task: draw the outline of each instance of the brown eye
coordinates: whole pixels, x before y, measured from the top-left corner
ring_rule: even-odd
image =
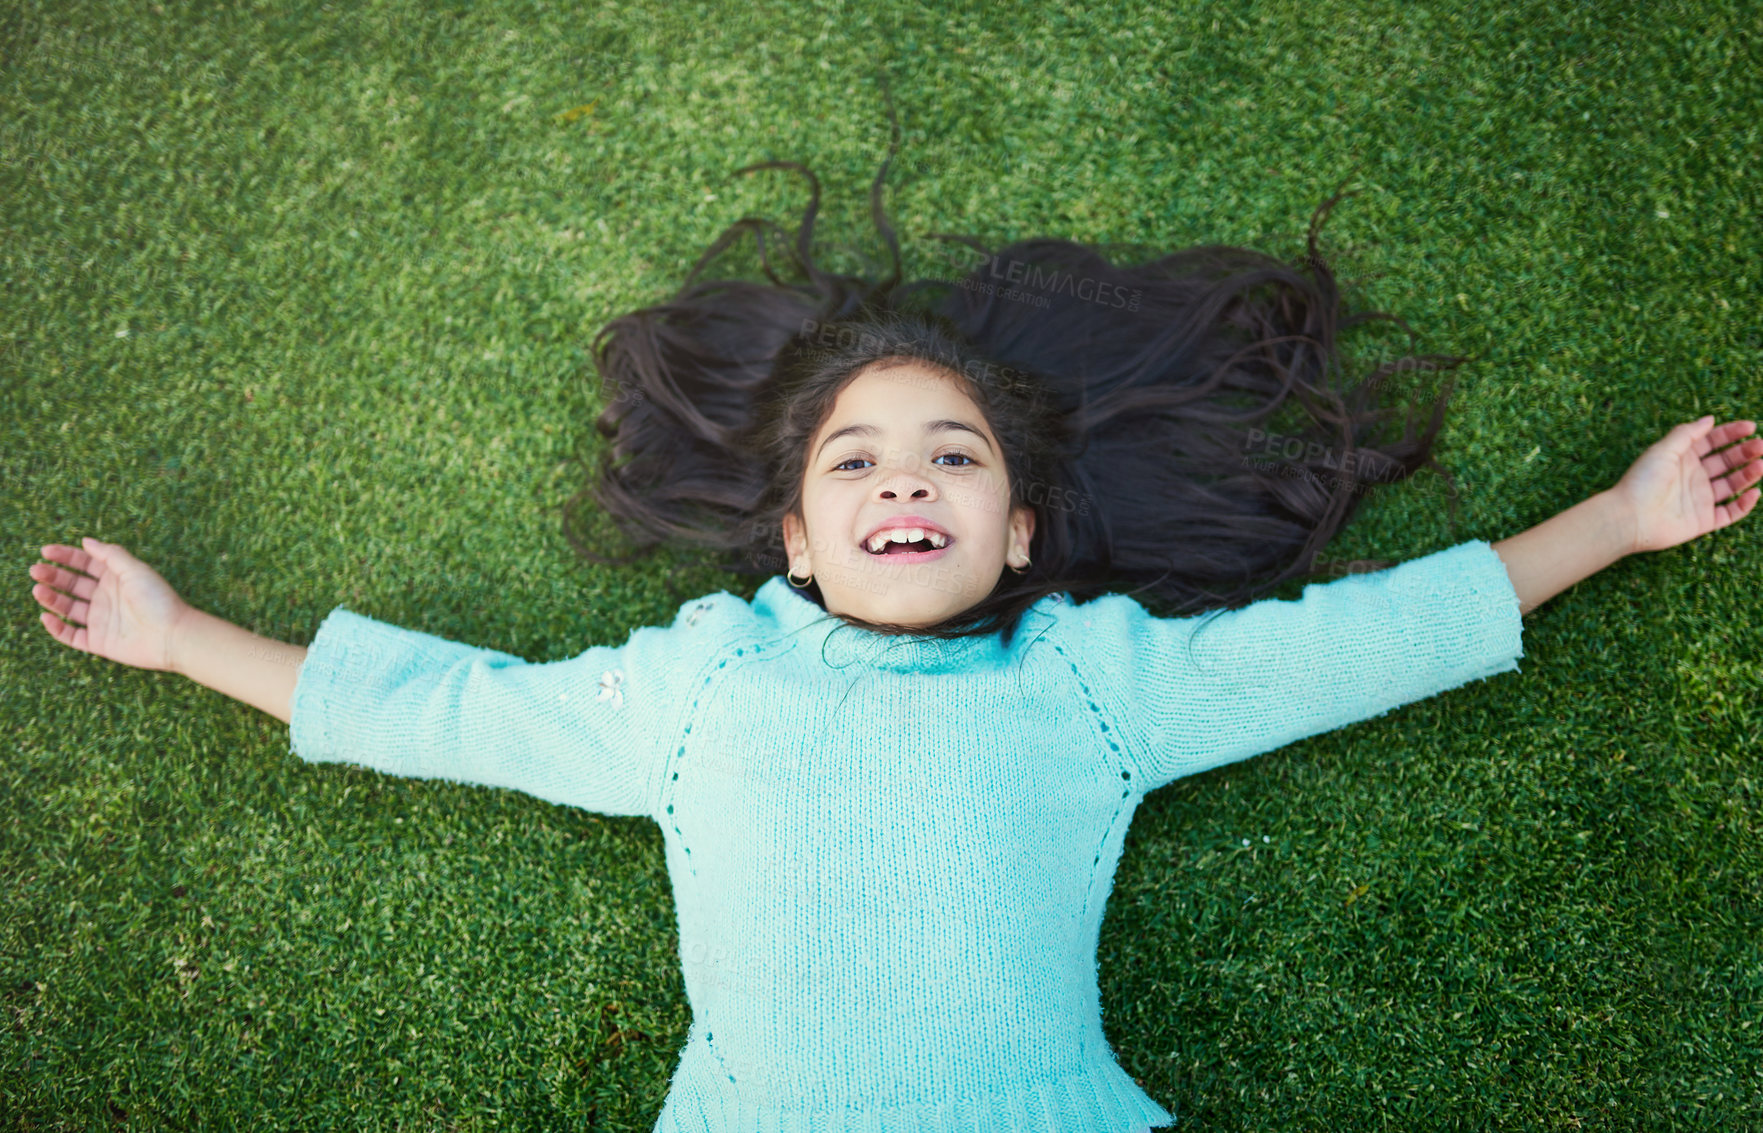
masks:
[[[946,467],[962,468],[977,464],[975,460],[967,454],[959,452],[939,454],[938,460],[948,457],[957,457],[967,462],[960,465],[950,465]],[[867,458],[859,457],[853,457],[832,466],[831,471],[845,471],[847,465],[860,461],[868,463]]]

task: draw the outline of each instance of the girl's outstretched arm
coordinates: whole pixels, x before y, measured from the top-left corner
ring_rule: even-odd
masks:
[[[612,815],[653,815],[674,729],[692,702],[707,667],[727,663],[721,647],[744,602],[721,593],[683,605],[672,623],[631,629],[625,645],[591,645],[571,658],[541,663],[383,622],[337,607],[321,623],[300,665],[291,707],[290,752],[308,762],[347,762],[391,775],[509,788],[561,805]]]
[[[1094,706],[1137,769],[1131,779],[1143,791],[1363,720],[1480,679],[1516,669],[1523,654],[1523,623],[1518,595],[1499,556],[1486,541],[1474,540],[1381,570],[1306,585],[1299,600],[1264,599],[1236,609],[1178,618],[1155,617],[1128,594],[1106,594],[1070,611],[1072,652],[1083,656],[1080,706]]]
[[[1622,500],[1610,489],[1594,495],[1519,534],[1491,544],[1506,567],[1523,614],[1528,614],[1548,599],[1621,559],[1632,550],[1632,521]]]
[[[156,571],[120,546],[86,538],[79,547],[50,544],[30,571],[45,630],[68,647],[134,667],[176,672],[289,723],[291,753],[308,762],[347,762],[390,774],[512,788],[552,802],[612,815],[647,815],[657,792],[670,728],[708,667],[719,663],[719,645],[746,604],[724,592],[681,606],[672,626],[638,626],[623,646],[591,646],[569,659],[544,664],[384,623],[337,606],[320,625],[311,646],[292,645],[260,636],[188,605]]]
[[[1069,648],[1084,655],[1083,701],[1105,716],[1127,755],[1139,764],[1134,780],[1145,790],[1384,713],[1398,706],[1516,668],[1522,653],[1522,613],[1628,552],[1670,547],[1742,518],[1757,502],[1763,439],[1738,442],[1755,428],[1748,420],[1712,429],[1712,418],[1678,426],[1645,452],[1616,486],[1501,544],[1472,541],[1382,570],[1307,585],[1298,601],[1266,599],[1238,609],[1185,618],[1155,618],[1127,594],[1106,594],[1063,615],[1078,624]]]
[[[1507,568],[1523,614],[1631,552],[1669,548],[1740,520],[1754,507],[1761,492],[1751,485],[1763,477],[1763,438],[1732,444],[1755,430],[1754,422],[1740,419],[1715,428],[1713,415],[1676,426],[1641,455],[1618,484],[1513,537],[1491,544]]]
[[[264,711],[285,724],[291,722],[292,700],[300,667],[308,648],[264,637],[194,607],[186,606],[171,632],[171,654],[174,670],[198,683]]]
[[[50,635],[71,648],[146,671],[173,671],[266,712],[285,723],[290,721],[292,696],[306,648],[265,638],[188,605],[154,569],[120,546],[85,537],[78,546],[55,544],[42,547],[43,557],[52,562],[30,567],[34,597],[44,609],[39,618]]]

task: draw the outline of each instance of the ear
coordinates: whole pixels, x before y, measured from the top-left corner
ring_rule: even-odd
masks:
[[[786,556],[790,563],[807,556],[807,542],[804,523],[794,512],[784,515],[782,525]]]
[[[1036,514],[1033,508],[1027,505],[1020,505],[1012,510],[1011,525],[1011,544],[1012,548],[1019,544],[1028,552],[1036,526]]]

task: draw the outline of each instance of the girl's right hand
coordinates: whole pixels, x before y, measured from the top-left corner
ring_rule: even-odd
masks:
[[[39,615],[47,631],[60,642],[75,649],[130,666],[155,671],[175,671],[172,653],[173,629],[189,606],[158,573],[120,546],[85,538],[81,548],[49,544],[42,548],[43,557],[74,569],[70,571],[41,563],[31,566],[29,573],[37,582],[31,594],[48,611]],[[77,626],[62,618],[83,623]]]

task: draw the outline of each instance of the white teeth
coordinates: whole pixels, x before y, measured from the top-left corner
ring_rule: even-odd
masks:
[[[888,543],[893,542],[909,543],[928,539],[934,548],[941,548],[947,545],[948,537],[940,533],[919,528],[891,529],[879,532],[869,540],[866,546],[870,553],[881,553]]]

